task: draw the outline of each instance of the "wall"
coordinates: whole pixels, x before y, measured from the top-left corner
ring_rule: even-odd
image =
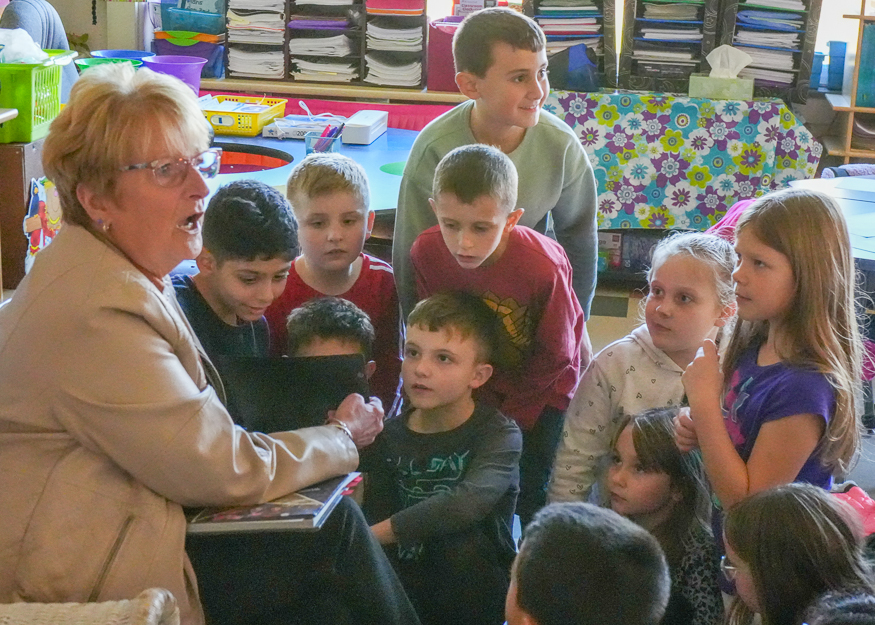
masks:
[[[89,48],[94,49],[102,49],[107,47],[107,35],[108,27],[106,15],[107,3],[103,0],[96,0],[97,25],[92,25],[92,10],[91,0],[48,0],[58,12],[63,22],[66,32],[78,35],[87,33],[89,37]]]

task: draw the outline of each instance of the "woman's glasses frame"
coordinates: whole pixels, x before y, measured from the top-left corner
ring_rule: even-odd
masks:
[[[222,148],[211,148],[190,158],[166,159],[158,159],[150,162],[131,165],[119,168],[121,172],[143,169],[148,169],[152,171],[153,177],[157,185],[166,188],[180,185],[185,180],[189,168],[195,169],[203,178],[208,179],[214,178],[219,172],[221,162]]]

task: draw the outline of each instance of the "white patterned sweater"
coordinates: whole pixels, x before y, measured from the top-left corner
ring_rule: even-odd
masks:
[[[584,373],[567,411],[561,440],[558,447],[548,494],[548,502],[579,501],[588,499],[592,487],[598,478],[602,461],[610,454],[612,441],[624,416],[652,408],[680,405],[684,394],[681,378],[683,370],[662,351],[654,346],[646,326],[642,324],[627,336],[607,346],[597,354]]]

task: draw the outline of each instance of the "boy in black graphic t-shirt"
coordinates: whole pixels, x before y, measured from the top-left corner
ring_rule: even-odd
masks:
[[[490,625],[504,622],[504,600],[509,583],[509,568],[516,551],[512,537],[512,522],[519,485],[518,463],[521,451],[521,433],[515,423],[489,407],[477,404],[471,394],[488,380],[492,372],[491,360],[499,332],[494,314],[477,296],[463,293],[440,293],[420,302],[409,316],[402,373],[407,408],[400,416],[387,422],[382,434],[362,458],[362,470],[369,471],[371,482],[364,505],[373,522],[372,530],[387,551],[424,625],[443,623]]]

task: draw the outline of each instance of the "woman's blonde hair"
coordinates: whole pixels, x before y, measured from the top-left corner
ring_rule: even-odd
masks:
[[[799,625],[803,611],[819,596],[829,590],[855,590],[871,593],[873,589],[871,568],[863,556],[861,523],[855,512],[847,505],[820,488],[805,483],[793,483],[757,493],[741,501],[727,511],[724,526],[725,541],[749,568],[764,625]],[[726,621],[731,625],[746,625],[752,621],[753,613],[740,599],[735,598]]]
[[[835,390],[836,398],[835,409],[819,448],[820,461],[829,469],[847,472],[859,451],[862,426],[858,417],[856,401],[861,388],[862,341],[858,326],[856,300],[856,276],[847,227],[840,208],[834,200],[824,194],[804,189],[787,189],[761,197],[742,214],[736,228],[736,235],[748,230],[765,244],[788,258],[795,278],[796,294],[782,322],[788,340],[781,348],[780,359],[795,366],[812,367],[826,375]],[[724,372],[727,385],[743,351],[766,340],[769,328],[767,321],[738,321],[724,359]]]
[[[119,167],[141,162],[156,136],[163,138],[169,153],[189,156],[207,149],[210,143],[211,131],[199,107],[196,96],[191,89],[178,79],[144,69],[136,71],[128,64],[105,64],[90,69],[75,83],[68,102],[61,114],[53,121],[43,147],[43,164],[47,176],[56,185],[63,210],[64,220],[91,229],[91,219],[77,198],[77,186],[87,184],[99,197],[113,192]]]

